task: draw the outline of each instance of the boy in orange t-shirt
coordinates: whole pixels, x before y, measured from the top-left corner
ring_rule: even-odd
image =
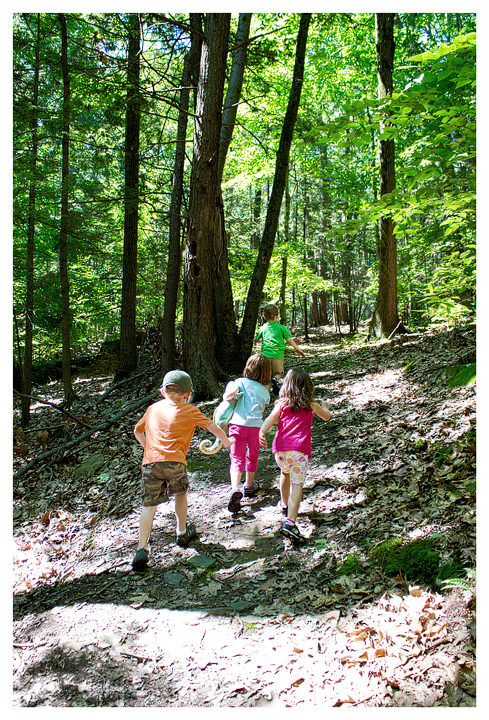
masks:
[[[189,484],[186,466],[186,457],[196,426],[213,433],[228,449],[232,443],[223,430],[187,401],[192,392],[192,382],[190,376],[183,371],[175,370],[166,374],[160,389],[163,399],[151,405],[136,425],[134,431],[135,437],[144,449],[142,464],[142,478],[143,506],[141,512],[138,549],[132,563],[133,570],[140,571],[146,567],[149,555],[148,542],[157,505],[168,501],[170,495],[175,495],[175,511],[177,523],[177,544],[184,547],[196,536],[196,530],[191,522],[187,523],[187,491]]]

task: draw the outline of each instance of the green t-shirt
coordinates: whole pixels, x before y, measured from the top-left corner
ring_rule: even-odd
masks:
[[[261,326],[257,333],[256,340],[262,340],[261,353],[267,357],[284,359],[285,340],[292,337],[292,333],[284,326],[276,322],[268,322]]]

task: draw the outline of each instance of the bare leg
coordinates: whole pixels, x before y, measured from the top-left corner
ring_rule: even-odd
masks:
[[[148,540],[152,527],[153,521],[157,506],[143,506],[141,512],[140,519],[139,540],[138,549],[143,548],[148,548]]]
[[[236,490],[240,488],[242,473],[237,471],[230,471],[231,485],[233,490]]]
[[[289,496],[290,490],[290,473],[285,473],[282,469],[280,479],[280,490],[282,502],[286,505],[288,505]]]
[[[254,478],[256,471],[251,472],[247,471],[246,472],[245,486],[251,487],[251,486],[253,483]]]
[[[177,522],[177,526],[176,530],[177,534],[185,532],[187,519],[188,501],[187,497],[187,493],[183,493],[179,494],[175,494],[175,510]]]
[[[288,501],[288,518],[295,522],[297,518],[300,502],[302,498],[302,485],[292,483],[292,487]]]

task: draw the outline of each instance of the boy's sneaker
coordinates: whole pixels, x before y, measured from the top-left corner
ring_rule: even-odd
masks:
[[[301,534],[295,523],[288,519],[281,524],[280,533],[293,541],[300,543],[305,543],[305,538]]]
[[[228,505],[228,511],[233,514],[237,514],[241,509],[241,505],[240,501],[244,494],[238,489],[232,491]]]
[[[243,490],[245,497],[250,497],[260,490],[260,485],[257,481],[253,481],[252,485],[250,486],[245,485],[243,486]]]
[[[132,562],[132,568],[137,572],[144,570],[148,563],[149,553],[145,547],[138,549]]]
[[[191,522],[187,522],[185,531],[182,533],[177,535],[176,541],[178,545],[182,547],[186,547],[192,539],[196,537],[196,531],[195,527]]]
[[[276,378],[272,376],[271,381],[271,387],[273,394],[277,395],[278,397],[280,390],[280,386]]]

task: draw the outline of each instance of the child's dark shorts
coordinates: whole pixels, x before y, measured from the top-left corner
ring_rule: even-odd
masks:
[[[170,495],[181,494],[186,493],[189,486],[189,482],[187,472],[186,465],[179,462],[167,461],[165,462],[157,462],[144,465],[142,469],[142,486],[143,506],[155,506],[163,502],[167,502]]]

